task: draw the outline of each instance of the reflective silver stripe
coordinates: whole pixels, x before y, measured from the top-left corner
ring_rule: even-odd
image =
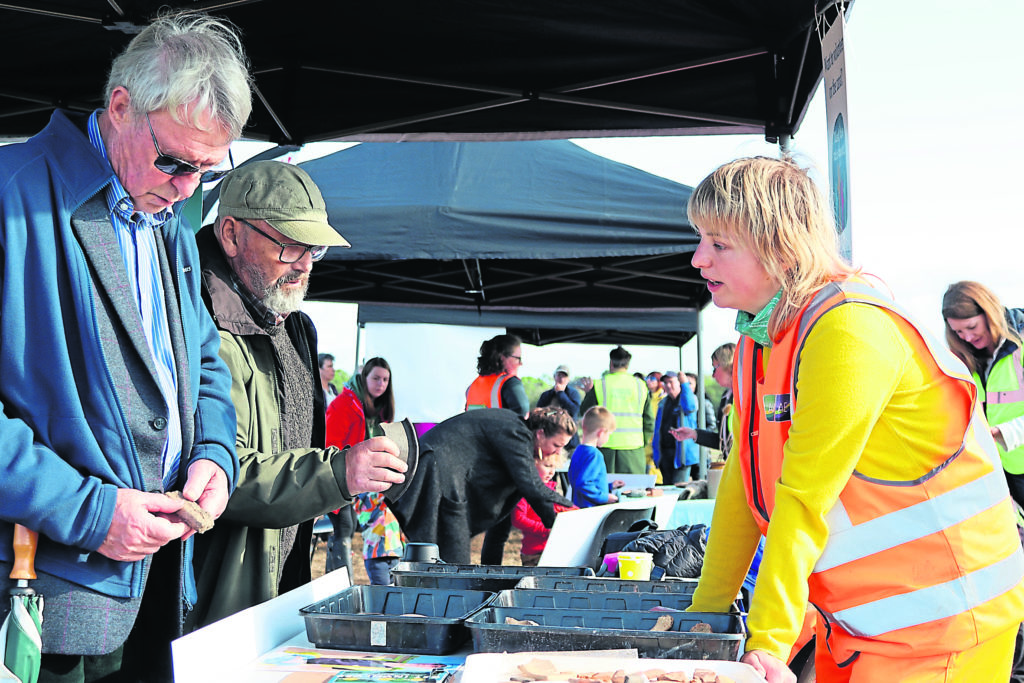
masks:
[[[746,388],[745,378],[749,375],[746,368],[747,358],[746,348],[741,348],[744,351],[735,355],[734,361],[737,365],[736,372],[739,380],[734,388],[734,406],[741,406],[747,405],[746,401],[747,397],[743,390]],[[749,343],[745,343],[741,338],[740,344],[743,347],[749,346]]]
[[[829,528],[830,535],[832,535],[849,530],[853,525],[845,508],[840,499],[837,501],[834,506],[826,515],[826,522]],[[828,548],[826,545],[826,553]]]
[[[500,396],[501,389],[507,376],[503,373],[493,382],[490,400],[490,407],[501,407]]]
[[[840,519],[847,515],[840,501],[829,513],[830,535],[825,550],[815,565],[814,572],[824,571],[924,537],[960,523],[1005,501],[1008,495],[1004,474],[1000,468],[982,477],[933,498],[844,529],[832,529],[833,518]]]
[[[984,454],[992,464],[997,473],[1002,469],[1001,458],[999,454],[994,440],[989,430],[988,424],[983,417],[979,407],[976,405],[972,415],[971,428],[975,436],[975,439],[981,447]]]
[[[624,417],[642,419],[642,410],[640,411],[617,412],[609,411],[614,417]],[[599,403],[607,404],[609,401],[609,395],[607,391],[606,381],[603,376],[601,381],[602,391],[602,395],[599,399]],[[614,431],[619,433],[636,432],[642,431],[642,427],[637,429],[623,428],[616,427]],[[645,401],[646,397],[638,394],[638,399]]]
[[[986,403],[991,404],[1003,404],[1014,403],[1024,401],[1024,363],[1022,363],[1022,353],[1019,346],[1016,351],[1011,355],[1011,362],[1014,366],[1016,373],[1017,383],[1018,389],[1012,391],[998,392],[986,391]]]
[[[860,637],[875,637],[891,631],[954,616],[983,604],[1013,589],[1024,575],[1024,553],[1018,546],[1010,556],[993,564],[947,582],[863,604],[830,614],[825,612],[826,617],[852,635]]]

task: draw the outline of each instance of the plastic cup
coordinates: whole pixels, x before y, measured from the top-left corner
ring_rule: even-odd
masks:
[[[640,553],[620,552],[618,555],[618,561],[619,575],[620,579],[649,581],[653,567],[653,555],[649,553]]]
[[[404,553],[402,559],[407,562],[436,563],[439,561],[439,549],[437,544],[429,543],[408,542],[405,546]]]

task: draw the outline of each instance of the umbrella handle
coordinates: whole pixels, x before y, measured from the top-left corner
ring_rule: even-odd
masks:
[[[10,578],[19,580],[36,579],[36,574],[34,568],[34,563],[38,540],[38,533],[19,524],[15,524],[13,538],[14,560]]]

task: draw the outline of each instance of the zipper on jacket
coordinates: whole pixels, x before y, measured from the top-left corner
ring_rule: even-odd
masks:
[[[755,342],[750,372],[750,394],[751,408],[747,432],[753,500],[758,512],[765,520],[769,520],[763,493],[758,465],[758,454],[754,438],[758,421],[757,371],[762,361],[762,354],[763,348],[760,344]]]

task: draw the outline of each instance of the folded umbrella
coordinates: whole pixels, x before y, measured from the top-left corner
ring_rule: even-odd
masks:
[[[28,585],[29,579],[35,579],[34,563],[38,534],[16,523],[13,536],[14,562],[10,576],[17,584],[10,589],[11,603],[10,612],[0,628],[0,643],[3,647],[3,662],[5,667],[23,683],[36,683],[39,677],[41,658],[41,629],[43,605],[43,597]]]

